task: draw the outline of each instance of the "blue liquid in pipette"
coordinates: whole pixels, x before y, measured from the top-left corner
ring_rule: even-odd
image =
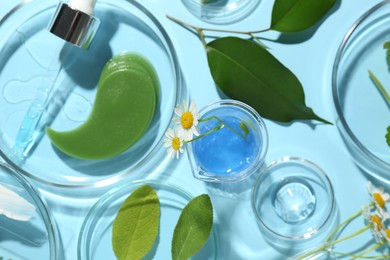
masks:
[[[55,87],[57,79],[62,72],[64,72],[63,67],[64,64],[60,64],[57,56],[54,56],[52,63],[43,76],[35,97],[32,102],[22,122],[16,137],[15,143],[12,148],[10,158],[17,163],[21,163],[39,141],[42,137],[45,127],[51,123],[64,103],[67,97],[73,88],[73,84],[65,76],[64,79],[68,82],[60,82],[65,86],[60,90],[52,91]],[[66,64],[68,65],[74,61],[68,58],[73,47],[72,45],[66,43],[59,46],[61,51],[53,54],[61,54],[66,57]]]
[[[261,141],[258,133],[254,133],[253,129],[250,129],[248,136],[244,138],[226,127],[222,127],[221,129],[212,133],[193,142],[193,152],[195,159],[200,167],[206,171],[218,175],[233,175],[242,171],[249,167],[252,163],[256,161],[256,158],[261,151]],[[245,134],[240,127],[241,117],[236,117],[234,112],[232,112],[230,108],[226,114],[217,113],[219,118],[227,124],[234,128],[238,132]],[[200,123],[199,126],[201,133],[205,133],[217,126],[220,122],[214,119]],[[217,114],[213,111],[203,116],[205,118]]]

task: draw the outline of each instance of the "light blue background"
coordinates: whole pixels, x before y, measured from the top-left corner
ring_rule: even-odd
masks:
[[[270,47],[270,52],[298,76],[304,87],[306,98],[306,104],[320,116],[333,122],[335,121],[335,114],[331,91],[331,74],[332,66],[337,49],[343,37],[354,22],[366,11],[380,1],[376,0],[364,0],[360,1],[344,0],[339,2],[330,15],[315,30],[311,30],[304,35],[308,38],[303,41],[293,36],[284,36],[280,38],[278,33],[270,32],[262,34],[265,44]],[[267,163],[286,155],[301,156],[313,161],[325,170],[332,180],[340,213],[340,219],[344,219],[361,208],[361,205],[366,204],[369,198],[366,189],[367,176],[355,165],[342,140],[336,126],[318,124],[314,126],[304,122],[295,122],[289,125],[283,125],[265,119],[269,132],[270,144],[266,159]],[[219,248],[219,259],[286,259],[265,242],[259,230],[252,211],[250,201],[250,187],[254,180],[241,184],[240,192],[237,192],[237,185],[227,185],[216,190],[192,177],[187,158],[183,156],[179,161],[174,160],[157,168],[150,178],[165,176],[166,180],[191,191],[194,195],[206,192],[210,193],[217,213],[218,229],[220,241]],[[225,28],[245,31],[266,28],[269,24],[273,0],[263,0],[252,14],[243,21],[226,26],[207,25],[190,14],[179,0],[144,0],[140,2],[152,12],[163,25],[169,34],[176,48],[187,90],[200,108],[220,98],[215,87],[208,68],[205,52],[201,43],[197,37],[182,27],[168,20],[164,15],[168,14],[196,25]],[[50,198],[49,203],[59,228],[66,260],[76,259],[77,240],[82,221],[93,201],[61,200]],[[0,16],[4,15],[17,1],[0,0]],[[354,242],[348,242],[338,250],[354,248]],[[77,212],[71,206],[80,202]],[[363,222],[358,222],[351,227],[361,227]],[[366,238],[371,239],[368,233]]]

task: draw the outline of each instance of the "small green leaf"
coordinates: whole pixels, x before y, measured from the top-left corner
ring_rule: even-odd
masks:
[[[244,122],[240,122],[240,123],[239,125],[241,130],[243,130],[245,137],[247,137],[249,133],[249,130],[247,126]]]
[[[282,32],[296,32],[304,30],[312,26],[320,20],[333,6],[337,0],[275,0],[272,12],[271,25],[271,29]]]
[[[295,119],[318,120],[325,123],[330,123],[315,114],[312,109],[306,106],[303,88],[297,77],[265,49],[257,44],[250,41],[235,37],[225,37],[213,41],[207,44],[206,48],[209,66],[214,80],[220,89],[229,97],[244,102],[251,106],[262,116],[269,119],[282,122],[289,122]]]
[[[386,141],[389,147],[390,145],[390,125],[387,129],[387,133],[385,137],[386,137]]]
[[[203,4],[206,4],[211,3],[217,1],[215,0],[201,0],[202,5]]]
[[[206,193],[191,200],[182,211],[177,224],[175,228],[172,240],[172,256],[173,260],[184,260],[189,258],[196,254],[201,249],[208,239],[213,225],[213,210],[210,198]]]
[[[141,259],[149,252],[153,245],[158,233],[160,213],[160,206],[158,197],[154,189],[148,185],[143,185],[133,192],[125,201],[120,208],[113,224],[112,242],[113,250],[118,260],[128,260]]]

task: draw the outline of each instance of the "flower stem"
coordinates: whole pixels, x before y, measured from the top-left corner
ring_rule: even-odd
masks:
[[[198,27],[191,24],[185,22],[179,19],[173,17],[169,15],[166,15],[167,18],[183,26],[191,28],[195,30],[199,33],[199,31],[206,31],[221,32],[226,33],[243,34],[251,36],[252,34],[265,32],[271,30],[271,28],[259,30],[249,31],[243,31],[229,30],[213,28]]]
[[[371,228],[372,225],[370,224],[361,229],[349,235],[331,242],[327,243],[326,243],[322,246],[299,257],[294,260],[300,260],[304,259],[309,256],[317,253],[323,251],[323,250],[336,244],[344,241],[357,236],[367,230]]]
[[[232,131],[244,139],[245,139],[247,138],[231,126],[227,124],[222,120],[216,116],[212,116],[207,118],[197,120],[200,122],[204,122],[214,119],[218,121],[224,126],[225,126]]]
[[[210,134],[215,131],[217,131],[225,124],[221,123],[220,124],[213,128],[207,132],[196,137],[190,140],[186,141],[185,142],[185,143],[189,143],[197,140]]]
[[[339,230],[351,221],[362,214],[363,210],[360,210],[345,220],[338,226],[334,229],[327,239],[326,242],[327,242],[331,241],[333,237],[334,237],[338,230]],[[374,204],[373,202],[366,206],[368,207],[372,207]]]
[[[359,258],[364,259],[389,259],[390,257],[390,255],[385,255],[369,256],[359,255]],[[331,252],[336,255],[347,256],[353,258],[351,257],[356,257],[357,255],[347,253],[337,252],[333,252],[335,251]]]
[[[378,88],[386,101],[389,106],[390,106],[390,96],[387,92],[384,86],[383,85],[375,75],[369,70],[368,71],[369,75],[372,80],[373,80],[375,84]]]
[[[365,250],[358,255],[355,256],[351,258],[351,260],[361,258],[366,254],[374,250],[375,250],[384,244],[383,241],[382,243],[378,243],[371,247],[366,250]]]

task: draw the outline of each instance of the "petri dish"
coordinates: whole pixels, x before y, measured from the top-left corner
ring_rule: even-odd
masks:
[[[388,26],[390,19],[390,1],[383,1],[370,9],[357,20],[346,34],[339,48],[334,62],[332,76],[332,90],[336,113],[337,126],[347,148],[358,166],[366,172],[386,182],[390,179],[390,148],[387,144],[385,136],[390,125],[390,104],[386,101],[376,85],[370,77],[368,71],[372,72],[384,86],[387,92],[390,93],[390,76],[389,65],[386,55],[386,51],[383,47],[384,43],[390,40],[390,30]]]
[[[100,26],[87,52],[80,48],[68,48],[61,39],[46,30],[58,5],[58,0],[33,0],[19,4],[0,20],[0,154],[5,161],[24,175],[50,187],[78,188],[107,186],[137,172],[139,168],[146,167],[151,160],[163,161],[166,157],[160,158],[164,134],[171,122],[175,105],[184,98],[178,61],[172,42],[163,27],[151,13],[136,1],[126,0],[99,0],[95,8],[95,15],[100,21]],[[155,68],[159,81],[159,88],[155,113],[148,129],[137,142],[124,152],[112,158],[103,160],[79,160],[66,155],[55,148],[44,132],[22,159],[13,153],[16,137],[28,109],[39,91],[39,87],[42,81],[48,75],[56,79],[49,104],[56,104],[57,100],[51,97],[63,99],[63,104],[59,106],[53,115],[48,113],[52,117],[51,128],[60,131],[72,130],[83,123],[89,114],[94,100],[101,70],[110,58],[122,52],[134,52],[146,58]]]
[[[322,169],[312,162],[302,158],[296,157],[284,157],[280,159],[272,162],[264,168],[257,179],[252,191],[252,207],[261,231],[264,235],[265,239],[272,245],[281,250],[291,249],[298,250],[312,246],[323,242],[324,236],[327,234],[334,223],[336,211],[336,205],[333,188],[329,178]]]
[[[0,256],[6,259],[46,259],[55,260],[60,258],[60,244],[58,235],[56,225],[47,206],[45,201],[37,190],[20,174],[12,169],[4,163],[0,162],[0,185],[16,193],[35,207],[35,212],[30,220],[24,221],[20,221],[8,218],[4,215],[0,215]]]
[[[182,0],[182,2],[187,9],[191,13],[198,18],[206,22],[217,24],[227,24],[231,23],[236,22],[246,17],[255,10],[260,1],[261,0],[211,0],[207,1],[201,0]]]
[[[143,259],[171,259],[171,244],[173,232],[182,210],[187,203],[191,200],[193,196],[179,188],[174,186],[153,181],[133,181],[113,189],[101,197],[91,209],[85,219],[80,232],[78,243],[78,260],[84,260],[91,259],[95,260],[102,259],[115,259],[115,255],[112,249],[112,224],[120,207],[128,196],[136,189],[145,184],[151,185],[155,190],[159,198],[161,208],[160,227],[158,241],[153,250]],[[217,259],[217,239],[215,229],[213,229],[212,233],[204,246],[192,259],[200,259],[204,260],[211,259]]]

